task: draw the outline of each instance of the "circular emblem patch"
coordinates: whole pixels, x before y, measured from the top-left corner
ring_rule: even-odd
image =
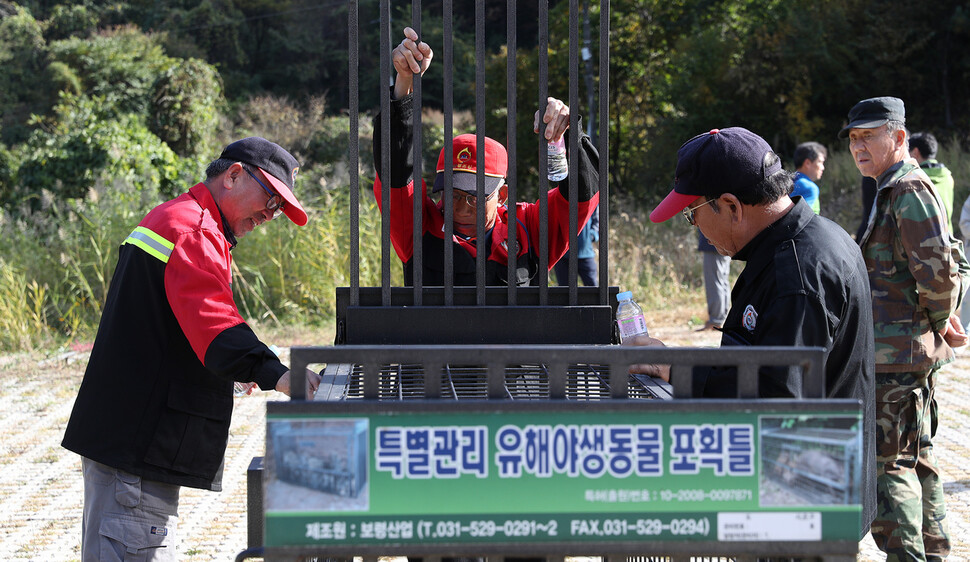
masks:
[[[746,307],[743,313],[742,319],[742,323],[743,327],[749,331],[753,332],[756,326],[758,314],[754,308],[750,303]]]

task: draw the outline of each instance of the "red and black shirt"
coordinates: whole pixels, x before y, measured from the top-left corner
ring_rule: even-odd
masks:
[[[243,320],[234,302],[231,285],[231,233],[226,230],[219,209],[205,185],[200,183],[184,194],[153,209],[123,242],[95,342],[62,445],[87,458],[152,480],[212,490],[221,489],[221,467],[228,437],[234,381],[255,382],[263,389],[273,389],[286,368]]]

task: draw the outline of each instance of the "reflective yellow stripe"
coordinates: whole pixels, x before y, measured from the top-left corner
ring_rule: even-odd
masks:
[[[175,244],[170,242],[161,236],[144,227],[138,226],[128,237],[123,243],[135,245],[154,257],[166,264],[170,257]]]

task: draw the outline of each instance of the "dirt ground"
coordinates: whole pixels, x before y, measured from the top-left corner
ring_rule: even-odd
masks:
[[[80,458],[59,446],[87,358],[87,352],[82,348],[44,356],[37,354],[17,354],[0,357],[0,427],[4,436],[0,442],[0,560],[70,561],[79,559],[82,498]],[[181,559],[189,561],[230,561],[246,547],[246,470],[252,458],[263,454],[265,434],[265,402],[282,398],[274,393],[260,393],[236,399],[224,476],[224,492],[212,493],[184,488],[180,508]],[[948,519],[955,547],[949,560],[970,560],[970,417],[970,354],[965,354],[942,371],[939,395],[941,428],[936,440],[937,453],[942,464],[949,511]],[[709,332],[697,334],[689,327],[655,327],[651,333],[672,345],[716,345],[717,335]],[[859,560],[885,560],[868,537],[860,543]],[[278,341],[277,346],[316,343],[305,341]],[[287,360],[288,347],[282,351]]]

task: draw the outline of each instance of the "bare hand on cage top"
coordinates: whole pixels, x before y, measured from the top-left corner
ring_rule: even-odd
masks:
[[[397,74],[394,87],[394,98],[398,99],[412,92],[414,74],[423,75],[430,65],[433,58],[433,51],[427,43],[420,41],[417,32],[409,27],[404,27],[404,33],[405,37],[398,46],[392,50],[392,62]]]
[[[319,386],[321,380],[321,376],[310,369],[306,369],[306,399],[312,400]],[[275,389],[279,392],[291,397],[290,376],[291,371],[288,370],[281,376],[276,385]]]
[[[545,138],[548,141],[555,141],[559,139],[569,127],[569,121],[570,111],[568,106],[560,100],[552,97],[548,97],[545,111],[542,115],[542,122],[546,123]],[[541,109],[536,111],[534,118],[534,132],[539,133],[540,115]]]
[[[654,364],[632,364],[629,369],[629,373],[634,374],[644,374],[669,382],[670,378],[670,365]],[[620,345],[624,346],[666,347],[662,341],[645,335],[639,335],[625,341]]]

